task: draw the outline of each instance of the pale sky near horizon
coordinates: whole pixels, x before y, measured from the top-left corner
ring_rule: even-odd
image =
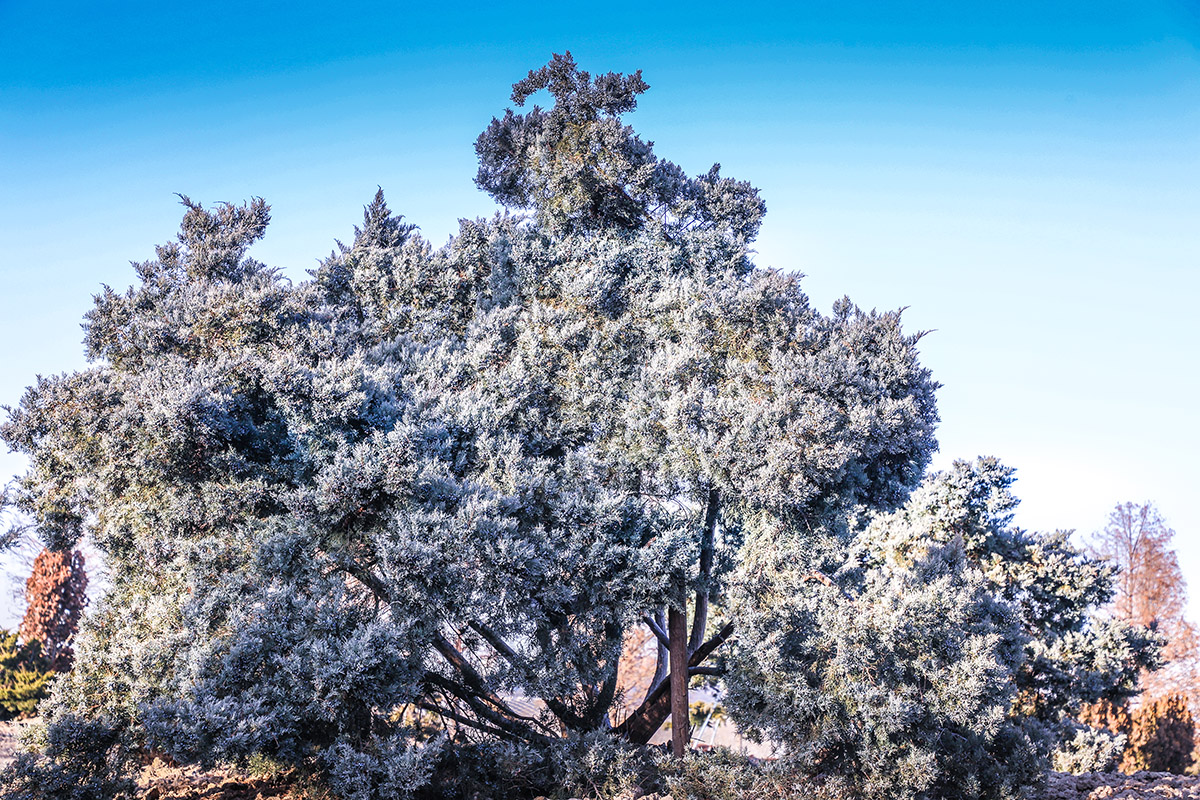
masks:
[[[465,217],[491,214],[495,206],[474,187],[474,138],[509,102],[510,85],[563,49],[591,72],[641,70],[651,87],[628,120],[664,156],[696,174],[719,160],[725,173],[758,186],[769,210],[755,257],[760,265],[801,273],[813,303],[825,309],[845,293],[863,307],[905,307],[909,330],[932,330],[921,342],[922,359],[941,383],[938,467],[982,453],[1018,468],[1019,525],[1097,531],[1116,502],[1153,500],[1177,533],[1175,544],[1190,586],[1191,617],[1200,620],[1199,424],[1194,416],[1200,381],[1200,2],[923,3],[544,4],[238,2],[197,4],[0,1],[0,392],[0,404],[15,405],[35,376],[83,368],[79,323],[102,283],[122,290],[135,279],[129,261],[146,259],[178,229],[178,192],[208,204],[262,196],[272,205],[273,225],[251,254],[298,280],[360,221],[362,207],[382,185],[390,205],[440,245]],[[11,625],[19,610],[0,580],[0,626]],[[23,460],[0,449],[0,483],[23,469]]]

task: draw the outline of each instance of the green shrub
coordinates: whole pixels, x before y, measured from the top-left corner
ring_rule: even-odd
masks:
[[[50,680],[55,674],[46,660],[42,656],[39,642],[35,641],[20,646],[17,634],[0,629],[0,720],[29,717],[33,715],[39,702],[46,696]]]
[[[708,753],[690,752],[682,762],[664,757],[659,760],[658,767],[663,790],[674,800],[788,800],[792,798],[809,798],[813,800],[830,800],[842,796],[832,786],[819,784],[802,772],[781,763],[759,763],[748,757],[723,748],[718,748]]]
[[[1064,742],[1054,753],[1052,757],[1053,770],[1075,774],[1098,772],[1110,772],[1116,769],[1127,744],[1127,735],[1081,725],[1074,737]]]
[[[131,747],[126,727],[103,718],[86,720],[68,714],[52,722],[41,732],[38,753],[21,753],[15,762],[0,773],[0,800],[119,800],[133,796],[136,784],[128,776],[132,773],[135,749]]]

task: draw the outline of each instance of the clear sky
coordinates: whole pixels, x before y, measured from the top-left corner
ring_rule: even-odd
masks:
[[[1200,619],[1200,424],[1197,420],[1200,273],[1200,3],[1187,2],[899,3],[523,3],[95,2],[0,1],[0,403],[15,405],[33,377],[83,367],[79,323],[102,282],[122,290],[134,277],[128,261],[152,258],[154,245],[172,239],[181,216],[176,191],[206,203],[265,197],[275,222],[253,255],[298,279],[351,230],[377,187],[436,244],[445,241],[463,217],[491,214],[491,201],[474,188],[474,137],[509,104],[510,84],[565,49],[590,71],[642,71],[651,88],[629,121],[666,156],[694,173],[720,161],[725,173],[758,185],[768,206],[757,263],[803,274],[810,297],[823,308],[845,293],[864,307],[906,307],[909,327],[935,331],[922,340],[923,359],[942,383],[939,465],[983,453],[1018,468],[1019,524],[1036,529],[1098,530],[1116,502],[1153,500],[1172,524],[1196,619]],[[22,459],[0,450],[0,482],[23,469]],[[0,585],[0,625],[11,625],[17,607]]]

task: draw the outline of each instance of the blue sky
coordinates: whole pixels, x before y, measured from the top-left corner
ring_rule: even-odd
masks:
[[[78,324],[102,282],[122,289],[134,279],[128,261],[152,258],[154,245],[172,238],[181,214],[176,191],[206,203],[263,196],[272,204],[274,224],[253,255],[298,279],[351,230],[378,184],[392,205],[439,244],[457,228],[456,219],[492,213],[492,202],[474,188],[473,138],[506,107],[511,83],[566,48],[591,71],[642,69],[651,88],[629,121],[667,157],[696,173],[714,163],[759,187],[769,208],[756,259],[765,266],[804,273],[809,296],[823,308],[845,293],[864,307],[906,307],[910,328],[934,330],[922,342],[923,359],[942,383],[939,460],[994,454],[1018,469],[1021,525],[1094,531],[1117,501],[1155,501],[1173,527],[1196,618],[1200,620],[1200,510],[1196,507],[1200,325],[1200,8],[1198,2],[968,3],[515,4],[43,2],[0,0],[0,403],[14,405],[33,377],[83,367]],[[0,452],[0,481],[24,469],[20,458]],[[6,590],[0,597],[0,625],[10,624],[15,608]]]

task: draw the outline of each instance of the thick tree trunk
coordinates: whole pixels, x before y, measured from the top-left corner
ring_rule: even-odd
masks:
[[[686,750],[690,736],[690,725],[687,687],[690,669],[698,667],[703,660],[732,633],[732,625],[727,625],[707,643],[702,640],[707,627],[720,498],[718,489],[710,489],[707,493],[700,544],[699,573],[691,631],[689,637],[686,595],[682,581],[676,585],[676,600],[680,606],[669,608],[666,632],[661,629],[661,618],[645,620],[660,642],[659,659],[654,680],[642,705],[615,730],[632,742],[645,743],[651,738],[669,714],[672,720],[672,747],[674,755],[681,758]],[[669,672],[665,687],[661,681],[662,645],[664,641],[669,651]]]
[[[688,662],[689,658],[687,642],[687,615],[686,608],[676,608],[672,606],[668,611],[668,632],[670,655],[670,691],[672,730],[672,750],[675,758],[682,758],[686,750],[690,736],[690,725],[688,705]]]

